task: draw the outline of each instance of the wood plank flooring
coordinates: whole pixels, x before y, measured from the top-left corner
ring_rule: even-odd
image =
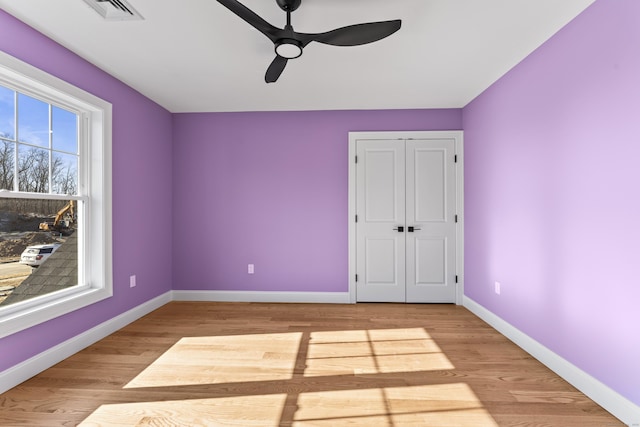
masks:
[[[461,306],[446,305],[407,305],[385,304],[322,305],[172,302],[0,396],[0,426],[261,426],[466,426],[615,427],[623,424]]]

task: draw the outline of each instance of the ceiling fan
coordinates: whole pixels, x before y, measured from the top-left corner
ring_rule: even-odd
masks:
[[[282,29],[273,26],[251,10],[236,0],[219,0],[217,1],[269,38],[274,43],[276,56],[266,72],[265,81],[270,84],[278,80],[289,59],[294,59],[301,56],[305,47],[311,42],[315,42],[337,46],[354,46],[368,44],[385,38],[399,30],[401,26],[401,20],[396,20],[366,23],[347,26],[323,33],[311,34],[295,32],[291,24],[291,13],[299,7],[302,0],[276,0],[279,7],[287,13],[287,25]]]

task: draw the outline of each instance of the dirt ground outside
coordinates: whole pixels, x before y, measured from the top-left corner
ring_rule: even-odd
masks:
[[[0,304],[10,295],[12,291],[20,285],[28,276],[19,276],[15,277],[11,277],[3,279],[0,279]]]

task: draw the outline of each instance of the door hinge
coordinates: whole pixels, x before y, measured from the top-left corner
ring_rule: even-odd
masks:
[[[454,155],[454,163],[457,163],[458,156],[456,155]]]
[[[458,216],[456,213],[455,218],[455,223],[458,223]]]
[[[358,157],[356,154],[355,158],[355,162],[357,165],[358,161]]]
[[[355,281],[358,282],[358,274],[356,274],[355,277]]]
[[[355,221],[357,224],[358,220],[358,215],[355,215]]]
[[[458,275],[456,275],[455,278],[455,283],[458,283]]]

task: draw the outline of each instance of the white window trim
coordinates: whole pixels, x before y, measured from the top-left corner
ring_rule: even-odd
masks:
[[[78,265],[83,282],[77,286],[0,308],[0,338],[7,336],[103,300],[113,295],[112,251],[112,152],[112,105],[107,102],[64,81],[0,51],[0,82],[27,93],[38,93],[42,99],[55,99],[56,103],[72,106],[87,113],[81,116],[90,142],[80,148],[81,160],[80,170],[89,171],[89,176],[78,184],[86,182],[88,186],[80,194],[90,195],[86,200],[85,226],[79,232]],[[13,198],[28,197],[23,193],[3,190],[0,196]],[[67,199],[70,197],[47,194],[47,198]],[[86,260],[82,259],[83,254],[90,254]]]

